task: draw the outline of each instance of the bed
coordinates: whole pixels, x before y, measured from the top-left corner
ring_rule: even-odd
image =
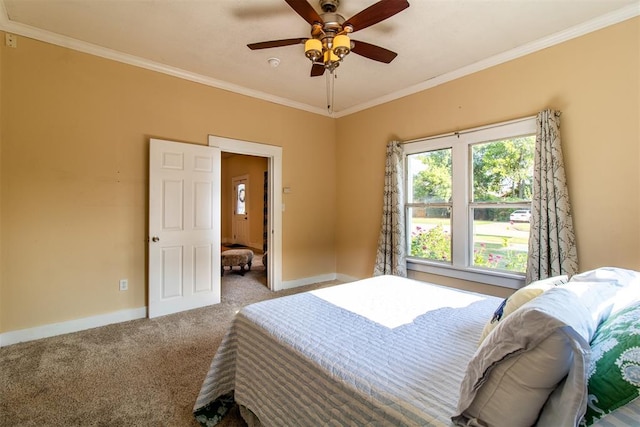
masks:
[[[233,404],[237,403],[249,425],[279,426],[358,425],[395,426],[453,426],[452,416],[458,425],[471,425],[479,419],[469,416],[469,409],[460,407],[465,382],[484,382],[473,378],[470,362],[479,356],[479,337],[502,303],[503,299],[393,276],[379,276],[368,279],[252,304],[242,309],[235,317],[212,362],[194,407],[195,418],[202,424],[210,426],[218,423]],[[600,421],[613,420],[611,426],[628,425],[629,420],[640,415],[638,406],[626,405],[617,412],[621,419],[611,415]],[[485,341],[490,341],[509,327],[506,321],[489,334]],[[478,400],[478,387],[472,387],[471,402]],[[566,394],[558,393],[557,402],[564,404]],[[577,410],[584,412],[584,406],[579,402]],[[509,316],[515,320],[520,310]],[[496,353],[491,357],[506,358]],[[514,341],[521,340],[519,333]]]

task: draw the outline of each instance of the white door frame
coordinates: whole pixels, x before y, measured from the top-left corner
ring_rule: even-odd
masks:
[[[219,148],[220,151],[268,158],[268,176],[269,180],[268,187],[269,197],[268,228],[270,232],[268,239],[268,263],[267,270],[269,287],[273,291],[283,290],[282,281],[282,196],[281,192],[282,186],[282,147],[210,135],[208,141],[210,146]],[[217,194],[221,195],[221,189],[219,188]]]

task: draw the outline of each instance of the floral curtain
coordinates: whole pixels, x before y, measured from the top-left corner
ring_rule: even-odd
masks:
[[[563,161],[560,136],[560,112],[549,110],[538,113],[535,151],[531,225],[529,243],[529,254],[526,275],[526,283],[562,274],[572,275],[578,272],[578,259]]]
[[[401,143],[397,141],[387,143],[382,224],[379,238],[374,271],[374,276],[389,274],[403,277],[407,277],[406,262],[406,252],[404,208],[404,186],[403,151]]]

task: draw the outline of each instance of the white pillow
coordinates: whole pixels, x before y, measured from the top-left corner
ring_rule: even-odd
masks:
[[[467,417],[488,426],[531,426],[535,424],[540,411],[548,397],[567,373],[572,360],[572,349],[566,336],[559,332],[554,332],[532,350],[523,352],[500,363],[490,372],[489,377],[478,392],[470,407],[463,411]]]
[[[570,283],[576,285],[580,285],[592,287],[597,284],[606,285],[615,289],[615,294],[613,298],[608,298],[606,303],[610,305],[610,310],[607,315],[603,320],[629,306],[640,301],[640,272],[636,271],[613,267],[603,267],[589,271],[576,275],[571,278]]]
[[[640,272],[636,271],[614,267],[602,267],[588,271],[572,276],[571,282],[604,282],[613,284],[620,287],[633,286],[640,286]]]
[[[486,324],[482,332],[479,343],[482,343],[489,333],[491,333],[499,323],[516,310],[531,300],[539,296],[546,291],[558,285],[566,283],[568,280],[568,275],[561,275],[535,281],[518,290],[504,301],[496,311],[493,316]]]
[[[582,285],[576,286],[557,286],[527,303],[510,315],[491,332],[478,349],[469,363],[461,385],[457,413],[452,419],[458,425],[518,426],[534,424],[551,393],[559,392],[566,411],[560,422],[543,425],[563,426],[574,425],[582,415],[586,406],[586,376],[585,355],[589,350],[589,342],[597,326],[598,310],[591,305],[593,299],[589,291],[585,297],[582,291],[586,289]],[[561,381],[567,374],[571,381]],[[588,304],[582,303],[586,299]]]

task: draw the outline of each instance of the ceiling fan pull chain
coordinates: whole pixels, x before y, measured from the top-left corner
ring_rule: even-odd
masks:
[[[330,69],[330,72],[326,73],[327,91],[327,109],[329,114],[333,114],[334,102],[334,84],[335,84],[334,80],[335,76],[334,75],[335,71]]]

